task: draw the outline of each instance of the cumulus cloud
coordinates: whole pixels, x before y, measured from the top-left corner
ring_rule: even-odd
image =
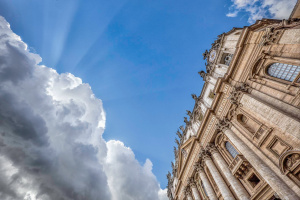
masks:
[[[264,18],[269,17],[276,19],[287,19],[292,11],[292,10],[295,5],[297,0],[231,0],[233,4],[232,4],[230,8],[230,12],[225,16],[230,17],[235,17],[239,14],[238,13],[243,11],[249,13],[248,23],[254,23],[256,20]]]
[[[105,114],[101,100],[96,98],[88,84],[82,83],[81,79],[69,73],[59,75],[55,70],[39,64],[41,60],[40,56],[29,51],[26,44],[22,41],[20,37],[13,33],[4,18],[0,16],[0,200],[7,200],[97,200],[104,200],[108,199],[117,200],[145,200],[166,199],[166,192],[160,188],[158,181],[152,172],[152,163],[148,159],[142,167],[136,159],[132,150],[119,141],[105,141],[102,137],[105,127]]]

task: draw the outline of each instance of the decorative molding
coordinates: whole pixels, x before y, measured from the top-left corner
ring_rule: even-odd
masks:
[[[245,83],[243,83],[238,86],[234,87],[230,93],[229,98],[228,96],[229,101],[232,105],[231,109],[228,112],[228,118],[231,119],[235,116],[239,108],[243,106],[240,102],[241,99],[243,94],[245,93],[249,93],[251,89],[249,85]]]
[[[211,155],[209,151],[207,150],[209,149],[201,149],[201,150],[198,156],[199,156],[200,159],[204,161],[208,159],[211,159],[210,155],[211,157]]]
[[[199,161],[194,164],[194,169],[198,172],[204,171],[203,165],[202,165],[201,161]]]
[[[277,30],[273,27],[267,27],[265,33],[262,37],[262,41],[260,42],[260,46],[265,46],[275,44],[277,44],[283,31],[281,30]]]
[[[238,106],[239,104],[239,102],[244,92],[245,93],[249,93],[251,88],[250,87],[248,84],[244,83],[243,83],[238,86],[234,87],[233,88],[230,94],[229,99],[230,103]]]
[[[208,120],[209,124],[207,126],[206,130],[203,135],[201,140],[201,144],[204,144],[205,141],[209,134],[209,133],[213,127],[213,126],[215,122],[216,117],[214,116],[210,117]]]
[[[245,159],[243,155],[237,155],[231,163],[230,162],[229,168],[232,172],[233,175],[239,179],[243,179],[247,174],[252,167],[249,162]]]
[[[216,147],[213,143],[209,143],[207,147],[207,150],[211,153],[209,154],[219,153],[218,149]]]
[[[187,196],[193,195],[192,194],[189,186],[185,186],[183,190],[183,193]]]
[[[189,177],[187,183],[189,187],[190,185],[191,189],[192,187],[196,187],[196,184],[193,177]]]
[[[267,146],[267,149],[277,157],[279,157],[285,152],[291,149],[292,149],[292,147],[277,136],[274,136],[270,142]]]
[[[224,117],[224,119],[218,121],[216,125],[216,130],[224,132],[225,130],[231,127],[231,123],[228,118]]]
[[[279,166],[282,173],[283,174],[287,174],[294,171],[298,169],[299,171],[300,163],[300,150],[291,150],[286,152],[282,155],[281,156],[279,160]]]

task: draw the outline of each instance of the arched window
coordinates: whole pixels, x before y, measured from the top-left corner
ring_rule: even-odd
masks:
[[[273,63],[273,64],[269,66],[267,71],[269,75],[274,77],[278,78],[292,82],[293,82],[295,78],[296,78],[300,71],[300,66],[291,65],[287,64],[279,63]],[[298,81],[295,82],[299,82],[299,79]]]
[[[234,159],[238,154],[239,154],[236,149],[232,146],[230,142],[226,142],[225,145],[225,146],[227,150],[231,155]]]

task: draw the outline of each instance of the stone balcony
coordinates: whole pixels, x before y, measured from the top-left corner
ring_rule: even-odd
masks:
[[[235,176],[240,179],[242,179],[244,175],[246,175],[248,173],[250,165],[248,161],[245,159],[243,155],[237,155],[234,159],[229,166],[229,168],[234,176]]]

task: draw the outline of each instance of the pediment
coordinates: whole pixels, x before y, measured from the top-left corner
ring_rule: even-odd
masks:
[[[179,160],[178,172],[181,173],[183,167],[184,167],[186,160],[188,160],[189,155],[190,157],[190,152],[194,144],[195,139],[194,135],[193,137],[191,137],[180,147]]]

